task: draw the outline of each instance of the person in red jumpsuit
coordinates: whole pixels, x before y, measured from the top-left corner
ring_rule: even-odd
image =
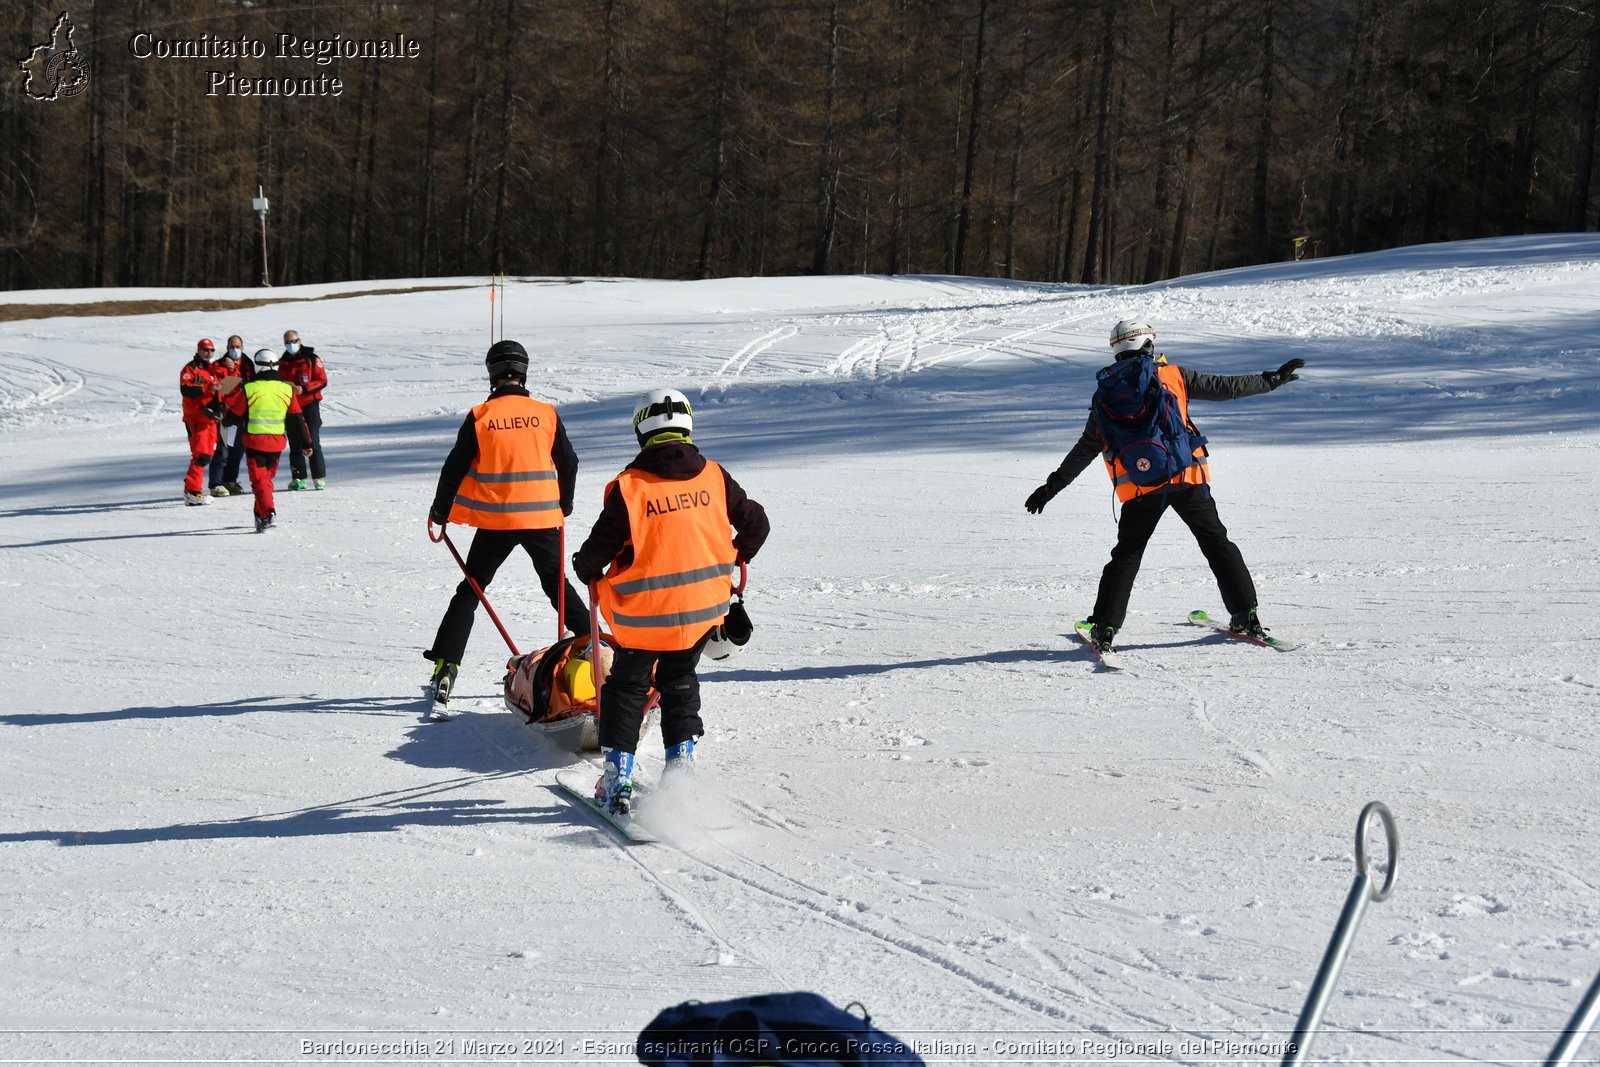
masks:
[[[216,378],[211,365],[215,347],[211,339],[203,338],[198,342],[195,354],[180,372],[180,393],[182,397],[182,416],[187,434],[190,454],[189,463],[183,486],[185,503],[190,506],[210,504],[210,499],[206,493],[206,473],[217,447],[218,437],[218,422],[223,410],[216,393]]]

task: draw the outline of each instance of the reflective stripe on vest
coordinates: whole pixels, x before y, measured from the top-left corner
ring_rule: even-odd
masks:
[[[633,559],[624,570],[613,569],[600,581],[600,604],[617,640],[625,647],[657,651],[690,649],[709,629],[724,618],[729,607],[736,560],[726,502],[726,482],[720,466],[709,460],[701,473],[688,480],[673,480],[638,470],[625,470],[606,490],[607,497],[615,485],[627,507]]]
[[[1139,497],[1162,492],[1181,486],[1195,486],[1207,484],[1210,480],[1208,464],[1204,447],[1198,447],[1194,451],[1197,463],[1186,468],[1167,482],[1153,486],[1139,486],[1134,484],[1120,463],[1112,460],[1108,453],[1101,454],[1113,485],[1118,501],[1124,504]],[[1156,367],[1160,380],[1175,394],[1180,418],[1192,429],[1187,410],[1187,390],[1183,381],[1181,369],[1177,365],[1161,362]]]
[[[534,529],[553,528],[563,526],[558,475],[553,466],[552,452],[558,418],[553,406],[526,396],[508,395],[486,401],[471,410],[480,452],[460,484],[448,520],[485,529]]]
[[[252,380],[243,386],[247,403],[247,420],[245,430],[246,434],[271,435],[285,435],[285,419],[293,398],[292,388],[289,384],[280,380]]]

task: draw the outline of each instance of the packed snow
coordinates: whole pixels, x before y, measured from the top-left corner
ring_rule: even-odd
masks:
[[[799,988],[866,1005],[881,1028],[923,1045],[928,1063],[1267,1062],[1292,1030],[1354,876],[1355,817],[1373,799],[1395,812],[1401,848],[1394,896],[1367,910],[1312,1059],[1461,1062],[1543,1059],[1600,968],[1600,653],[1594,607],[1600,599],[1600,234],[1500,239],[1214,273],[1141,287],[1064,286],[944,277],[832,277],[686,282],[512,278],[492,311],[485,278],[435,279],[263,290],[4,293],[0,303],[279,299],[240,310],[0,321],[0,584],[6,604],[0,828],[0,1060],[311,1060],[633,1062],[628,1043],[657,1011],[679,1002]],[[631,405],[651,385],[679,385],[695,397],[696,441],[768,508],[774,533],[749,572],[755,639],[741,658],[704,668],[700,797],[677,805],[666,843],[631,847],[554,784],[574,759],[544,747],[500,699],[506,646],[480,611],[449,722],[427,721],[425,649],[460,573],[423,523],[439,468],[467,408],[485,396],[482,354],[500,323],[533,354],[533,392],[557,405],[583,462],[569,552],[598,515],[602,487],[632,455]],[[1097,463],[1037,517],[1021,505],[1077,438],[1113,322],[1144,317],[1172,361],[1213,373],[1254,373],[1303,356],[1302,378],[1269,395],[1192,408],[1208,437],[1219,511],[1253,570],[1265,624],[1306,647],[1278,654],[1187,625],[1189,609],[1222,610],[1214,582],[1184,526],[1170,515],[1152,540],[1119,644],[1127,672],[1104,674],[1075,635],[1116,532],[1110,484]],[[177,374],[201,335],[272,347],[291,326],[327,360],[327,492],[278,493],[279,527],[257,536],[246,497],[185,508]],[[557,623],[524,559],[512,559],[488,592],[524,652],[550,642]],[[658,737],[640,750],[646,780],[660,767]]]

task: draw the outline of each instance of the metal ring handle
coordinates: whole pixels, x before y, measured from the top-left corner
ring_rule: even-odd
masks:
[[[1398,835],[1395,822],[1391,812],[1382,802],[1374,801],[1366,805],[1358,818],[1355,857],[1358,875],[1368,876],[1369,868],[1366,846],[1366,839],[1372,817],[1376,815],[1382,820],[1388,851],[1388,868],[1381,887],[1369,890],[1370,901],[1379,902],[1386,900],[1392,893],[1398,869]]]

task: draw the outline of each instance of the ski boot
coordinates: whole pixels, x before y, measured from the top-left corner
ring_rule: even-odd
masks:
[[[594,799],[597,806],[614,815],[629,815],[634,809],[632,774],[635,757],[634,753],[602,747],[603,773],[596,783]]]
[[[241,484],[234,482],[225,483],[224,487],[230,495],[237,496],[244,495],[245,491]]]
[[[695,768],[695,741],[691,738],[666,748],[663,778],[684,774],[691,774]]]
[[[293,477],[287,486],[287,491],[301,491],[308,489],[308,481],[303,477]]]
[[[435,703],[442,705],[448,704],[459,669],[459,663],[447,663],[442,659],[436,659],[431,682],[431,690]]]
[[[231,495],[229,489],[224,485],[218,484],[210,487],[210,496],[218,498],[225,498]]]
[[[255,532],[262,533],[274,525],[275,515],[275,510],[264,515],[255,515]]]
[[[1256,609],[1252,608],[1247,611],[1234,614],[1230,619],[1228,627],[1230,632],[1263,641],[1267,639],[1269,632],[1259,621]]]
[[[314,478],[312,482],[314,490],[325,490],[327,486],[327,478]]]
[[[1102,623],[1094,623],[1091,627],[1089,633],[1089,639],[1095,650],[1102,654],[1111,651],[1112,643],[1116,628]]]
[[[186,491],[184,493],[184,501],[187,506],[200,506],[207,505],[211,502],[209,497],[202,492]]]

